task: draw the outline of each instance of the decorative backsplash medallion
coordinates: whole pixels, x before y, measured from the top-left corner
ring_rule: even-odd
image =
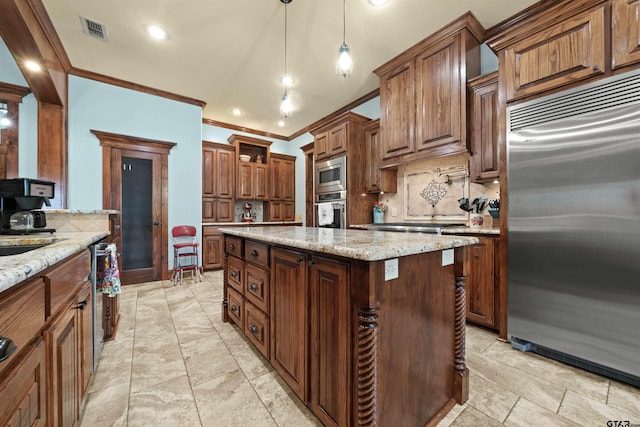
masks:
[[[439,168],[420,171],[406,171],[404,176],[405,186],[405,196],[407,219],[465,220],[467,216],[459,209],[457,200],[462,197],[467,197],[468,187],[465,167],[460,168],[456,167],[458,176],[453,176],[446,174]]]

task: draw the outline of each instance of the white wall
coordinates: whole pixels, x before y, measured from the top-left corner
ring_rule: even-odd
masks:
[[[68,179],[68,209],[102,209],[102,149],[96,136],[91,133],[90,129],[144,138],[173,142],[177,144],[169,153],[169,185],[168,228],[182,224],[200,225],[202,221],[201,210],[202,177],[201,132],[202,111],[200,107],[75,76],[69,76],[68,154],[69,158]],[[172,258],[168,266],[172,268]]]

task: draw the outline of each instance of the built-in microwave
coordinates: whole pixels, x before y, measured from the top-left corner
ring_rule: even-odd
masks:
[[[338,158],[315,163],[315,190],[316,196],[319,194],[334,193],[348,190],[346,181],[347,177],[346,165],[347,161],[346,156]]]

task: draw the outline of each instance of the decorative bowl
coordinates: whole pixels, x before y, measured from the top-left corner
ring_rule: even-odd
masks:
[[[242,154],[239,156],[240,161],[247,162],[249,162],[251,158],[251,156],[250,155]]]

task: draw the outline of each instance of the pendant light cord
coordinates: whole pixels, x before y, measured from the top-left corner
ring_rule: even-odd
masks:
[[[343,0],[343,44],[345,44],[346,38],[346,0]]]
[[[284,42],[284,58],[285,72],[285,76],[288,76],[287,61],[287,3],[285,3],[285,21]],[[285,84],[285,94],[287,89]]]

